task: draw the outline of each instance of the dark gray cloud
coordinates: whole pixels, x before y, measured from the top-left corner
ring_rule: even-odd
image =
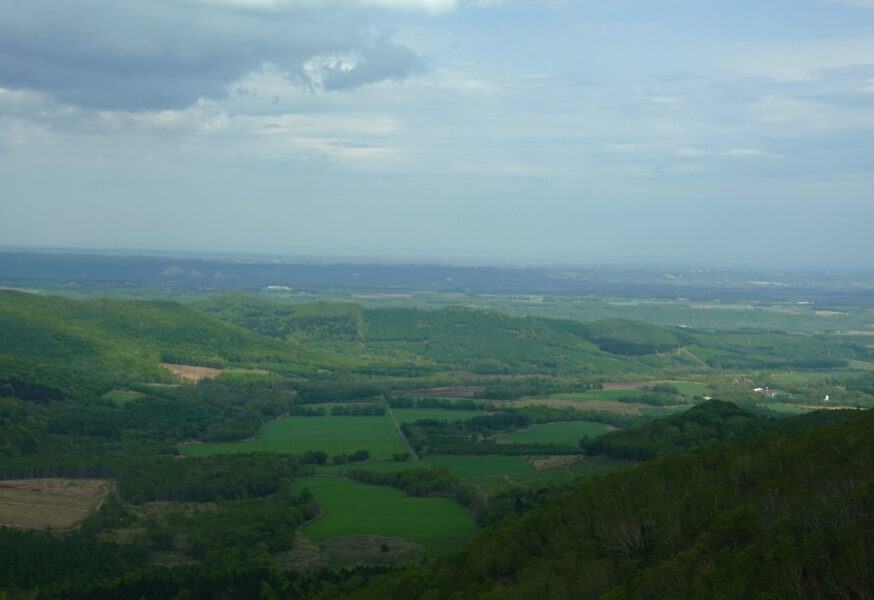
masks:
[[[351,69],[343,69],[335,65],[325,69],[323,83],[325,89],[335,90],[353,88],[387,79],[402,80],[414,72],[423,70],[422,62],[419,56],[407,47],[392,43],[387,37],[383,36],[361,52],[361,59]]]
[[[273,8],[250,8],[242,3],[197,3],[166,0],[14,0],[0,3],[0,88],[41,90],[62,101],[90,108],[111,109],[158,109],[186,107],[201,97],[222,97],[226,92],[226,86],[268,63],[298,79],[305,78],[302,65],[310,58],[338,53],[360,52],[365,61],[347,77],[330,77],[335,87],[347,87],[389,78],[404,78],[419,61],[411,49],[392,43],[368,27],[368,14],[360,9],[331,10],[329,5],[279,3]]]

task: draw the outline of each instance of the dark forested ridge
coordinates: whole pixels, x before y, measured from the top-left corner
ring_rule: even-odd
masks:
[[[694,453],[676,455],[588,483],[504,529],[483,532],[452,556],[400,576],[383,577],[366,589],[337,597],[363,598],[640,599],[679,598],[869,598],[874,589],[874,415],[866,413],[851,423],[801,429],[789,435],[770,430],[746,441],[720,443]]]
[[[666,455],[689,451],[722,441],[743,439],[765,430],[778,430],[787,432],[807,426],[849,421],[859,416],[856,410],[820,411],[790,418],[763,418],[730,402],[711,400],[697,405],[682,413],[653,421],[622,431],[615,431],[593,439],[583,439],[580,446],[589,455],[606,454],[616,458],[644,461]]]

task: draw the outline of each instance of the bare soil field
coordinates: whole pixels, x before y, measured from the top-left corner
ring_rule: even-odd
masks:
[[[0,481],[0,525],[23,529],[49,529],[59,532],[71,531],[84,519],[102,504],[110,490],[109,480],[99,479],[34,479],[32,480],[12,480]]]
[[[613,383],[604,383],[602,387],[603,390],[637,390],[641,389],[650,384],[650,382],[642,381],[644,382],[635,382]]]
[[[526,460],[535,470],[540,471],[568,465],[583,461],[585,457],[581,455],[553,455],[555,456],[530,457]]]
[[[160,363],[161,366],[180,376],[187,381],[195,383],[207,378],[214,378],[226,371],[225,370],[205,367],[165,363]]]

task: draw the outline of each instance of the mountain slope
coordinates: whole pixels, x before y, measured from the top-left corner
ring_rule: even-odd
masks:
[[[350,595],[357,599],[384,598],[586,599],[731,598],[870,598],[874,592],[874,426],[874,413],[866,413],[851,423],[802,429],[788,436],[771,430],[742,442],[724,442],[693,453],[672,456],[583,485],[513,525],[497,531],[485,530],[453,556],[400,576],[378,578],[369,587]]]
[[[169,375],[158,364],[163,361],[222,367],[227,363],[245,363],[279,359],[290,362],[300,362],[309,356],[301,349],[221,321],[176,302],[101,300],[77,301],[55,296],[41,296],[0,289],[0,373],[43,382],[64,388],[74,394],[104,390],[117,381],[160,381]]]

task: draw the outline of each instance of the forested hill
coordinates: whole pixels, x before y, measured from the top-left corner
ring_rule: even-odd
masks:
[[[857,417],[858,413],[853,410],[831,410],[817,411],[789,418],[763,418],[730,402],[711,400],[697,405],[684,412],[663,418],[635,427],[611,432],[593,439],[582,439],[581,446],[587,455],[605,454],[617,458],[644,461],[661,456],[689,451],[720,441],[745,439],[759,432],[771,429],[788,432],[808,426],[815,426],[833,422],[847,422]]]
[[[514,316],[498,312],[455,307],[433,310],[402,308],[365,309],[356,304],[319,302],[299,305],[282,304],[241,293],[234,293],[195,302],[194,307],[211,315],[259,333],[280,338],[301,337],[338,340],[385,341],[424,341],[446,330],[453,334],[452,328],[464,327],[469,333],[499,330],[540,337],[571,335],[595,344],[604,351],[615,354],[648,354],[673,350],[682,345],[678,336],[660,327],[637,321],[614,319],[585,323],[569,320]]]
[[[382,576],[365,589],[333,596],[359,600],[383,598],[584,599],[597,600],[683,598],[695,599],[871,598],[874,590],[874,416],[870,412],[849,423],[801,429],[789,435],[772,430],[741,442],[723,442],[695,452],[667,457],[602,479],[588,482],[503,530],[485,530],[454,555],[401,576]]]
[[[484,373],[528,373],[557,374],[570,371],[592,373],[608,370],[635,371],[641,368],[624,355],[648,355],[676,350],[682,343],[679,337],[670,331],[646,323],[619,319],[586,323],[570,320],[514,316],[499,312],[459,307],[431,310],[404,308],[368,308],[346,303],[279,304],[244,294],[230,294],[194,303],[195,308],[216,317],[265,335],[319,345],[325,349],[342,350],[345,342],[349,351],[360,351],[360,344],[364,344],[368,351],[380,356],[398,358],[422,365]],[[658,359],[671,365],[672,358]]]
[[[244,293],[232,293],[191,303],[194,308],[223,320],[264,335],[285,339],[299,337],[312,337],[323,340],[335,340],[350,341],[363,339],[363,309],[357,304],[334,302],[319,302],[295,305],[277,303]]]
[[[310,357],[306,350],[221,321],[179,303],[166,301],[126,301],[106,299],[78,301],[55,296],[42,296],[0,289],[0,371],[4,376],[60,387],[69,395],[101,393],[116,384],[140,381],[162,381],[170,374],[159,367],[160,362],[177,362],[195,365],[221,367],[229,363],[304,362]]]
[[[851,336],[800,335],[771,331],[702,332],[686,328],[665,328],[630,319],[609,319],[584,322],[572,320],[514,316],[496,311],[457,307],[432,310],[395,307],[367,308],[348,303],[282,304],[240,293],[226,295],[192,303],[198,310],[258,333],[352,356],[362,355],[362,343],[370,356],[389,358],[415,365],[417,369],[448,369],[487,373],[515,373],[562,374],[571,371],[584,374],[611,373],[633,373],[660,367],[690,369],[824,369],[849,368],[848,360],[874,361],[874,350]]]

